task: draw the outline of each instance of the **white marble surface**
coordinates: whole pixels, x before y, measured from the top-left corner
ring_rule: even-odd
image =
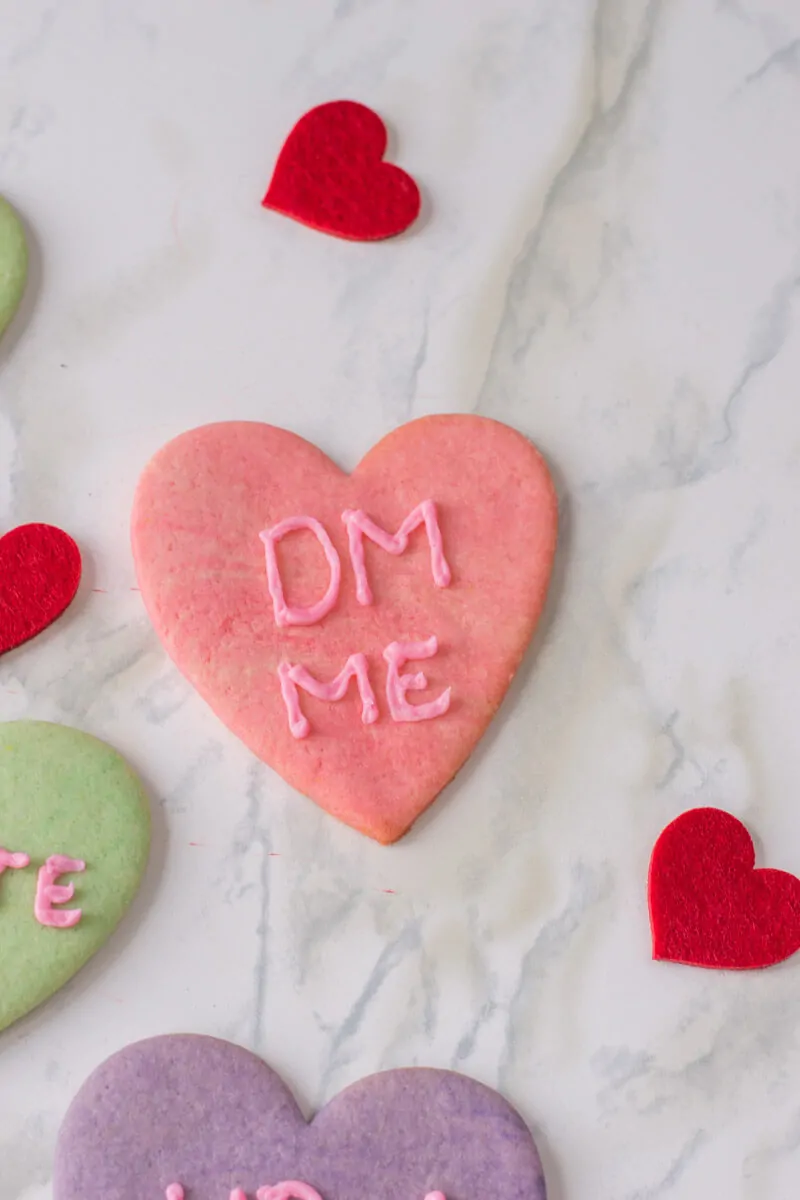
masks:
[[[187,1029],[233,1038],[268,1056],[311,1108],[360,1075],[398,1063],[454,1066],[502,1089],[537,1129],[555,1200],[795,1200],[800,1184],[800,957],[766,973],[737,976],[652,964],[644,893],[650,846],[663,825],[687,806],[714,802],[747,819],[769,864],[800,872],[798,696],[800,672],[800,11],[795,0],[92,0],[0,0],[0,188],[24,213],[34,237],[34,276],[25,309],[0,348],[0,525],[38,518],[63,525],[81,542],[88,568],[78,603],[52,631],[0,661],[0,716],[63,720],[110,740],[143,772],[155,802],[155,848],[145,888],[122,932],[64,992],[0,1037],[0,1200],[46,1200],[57,1127],[71,1096],[97,1062],[132,1039]],[[562,550],[545,631],[486,742],[456,784],[401,845],[382,849],[330,820],[247,755],[170,666],[142,610],[127,544],[128,510],[139,469],[162,442],[191,425],[231,416],[282,423],[318,442],[346,467],[398,422],[432,411],[480,411],[519,426],[550,456],[563,498]],[[258,207],[282,136],[308,106],[344,95],[373,104],[392,124],[396,157],[425,187],[428,215],[414,234],[376,248],[326,239]]]

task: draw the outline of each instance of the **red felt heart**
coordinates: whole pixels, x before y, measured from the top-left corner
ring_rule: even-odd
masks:
[[[420,211],[420,192],[415,182],[404,170],[382,161],[387,145],[387,131],[381,118],[363,104],[342,100],[319,105],[300,118],[288,137],[279,156],[263,205],[323,232],[353,240],[379,240],[398,235],[413,223]]]
[[[76,543],[64,531],[49,525],[36,523],[19,526],[0,537],[0,653],[10,650],[38,634],[58,617],[67,607],[75,596],[81,576],[81,556]]]
[[[755,869],[755,847],[745,826],[728,813],[711,807],[694,809],[681,815],[662,832],[654,847],[650,863],[649,894],[654,958],[710,968],[737,969],[764,968],[786,959],[800,948],[800,879],[782,870]]]

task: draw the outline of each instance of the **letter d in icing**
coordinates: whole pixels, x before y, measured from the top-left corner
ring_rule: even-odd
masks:
[[[301,515],[285,519],[259,535],[265,547],[268,589],[272,598],[276,624],[280,627],[313,625],[321,621],[334,607],[338,598],[341,576],[341,566],[338,554],[322,524],[313,517]],[[290,606],[286,601],[276,551],[276,544],[289,533],[305,529],[311,531],[320,543],[330,571],[329,585],[323,597],[314,604],[306,606]]]

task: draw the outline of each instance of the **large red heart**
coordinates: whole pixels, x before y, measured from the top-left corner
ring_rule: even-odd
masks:
[[[0,538],[0,653],[6,652],[38,634],[58,617],[67,607],[75,596],[81,577],[81,556],[76,543],[64,531],[49,525],[36,523],[17,527]]]
[[[520,434],[494,421],[471,416],[438,416],[415,421],[394,432],[372,449],[349,477],[318,449],[289,432],[263,424],[236,422],[201,427],[167,444],[147,467],[137,490],[132,523],[133,545],[144,603],[171,657],[220,717],[256,754],[329,812],[383,843],[399,838],[459,769],[490,722],[521,660],[544,603],[556,541],[556,498],[547,468],[537,450]],[[297,515],[319,521],[342,571],[338,599],[331,611],[315,624],[278,625],[279,603],[270,597],[262,533]],[[431,531],[422,525],[409,535],[405,552],[390,552],[364,537],[362,546],[374,603],[358,600],[344,513],[360,511],[392,535],[425,500],[434,506],[451,583],[436,586]],[[318,542],[306,528],[276,545],[287,605],[309,605],[325,595],[333,575]],[[338,704],[297,690],[305,730],[291,725],[278,672],[301,666],[321,681],[331,681],[352,655],[363,655],[376,702],[371,712],[360,704],[354,679]],[[412,666],[401,671],[402,687],[413,694],[413,705],[440,705],[429,719],[409,719],[410,698],[390,693],[395,643],[413,643],[429,682],[425,687]]]
[[[379,240],[398,235],[415,221],[420,211],[420,192],[415,182],[404,170],[382,161],[387,145],[387,131],[379,115],[362,104],[344,100],[322,104],[304,115],[290,133],[280,153],[263,205],[323,232],[353,240]]]
[[[755,848],[746,827],[730,814],[714,808],[699,808],[682,814],[661,833],[652,853],[649,878],[649,894],[654,958],[710,968],[742,969],[763,968],[786,959],[800,948],[800,879],[782,870],[755,869]]]

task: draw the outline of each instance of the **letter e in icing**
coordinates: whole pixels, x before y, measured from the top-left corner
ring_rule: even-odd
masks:
[[[400,669],[409,661],[431,658],[438,652],[438,642],[435,635],[422,642],[392,643],[385,648],[383,656],[388,665],[386,688],[387,701],[392,718],[398,722],[409,722],[433,719],[445,714],[450,707],[451,687],[446,688],[436,700],[416,705],[410,704],[406,699],[406,692],[424,690],[429,684],[424,673],[400,675]]]
[[[341,566],[338,554],[322,524],[313,517],[299,515],[282,521],[259,535],[265,546],[267,582],[272,601],[276,624],[280,627],[313,625],[319,623],[334,607],[338,598],[341,576]],[[329,585],[323,597],[314,604],[306,606],[290,606],[286,601],[276,550],[277,543],[289,533],[303,529],[311,531],[320,543],[328,565],[330,574]]]
[[[62,875],[69,873],[77,873],[85,871],[85,863],[62,855],[53,855],[47,859],[45,863],[39,870],[34,905],[34,913],[38,922],[44,926],[62,929],[74,927],[81,921],[82,909],[72,909],[57,911],[53,906],[69,902],[74,896],[74,884],[60,885],[56,882]]]

